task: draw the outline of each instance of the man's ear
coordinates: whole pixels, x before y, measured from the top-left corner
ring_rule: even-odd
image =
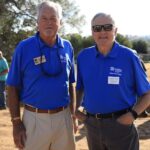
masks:
[[[62,19],[61,21],[60,19],[60,24],[59,29],[62,27],[63,23]]]
[[[39,30],[38,25],[38,21],[36,21],[36,28],[38,32]]]
[[[62,27],[63,23],[62,18],[60,21],[60,24]]]
[[[118,28],[115,28],[115,36],[117,36],[117,34]]]

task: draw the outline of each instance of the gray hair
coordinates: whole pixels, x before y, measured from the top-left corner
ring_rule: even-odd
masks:
[[[98,13],[92,18],[91,23],[92,25],[94,21],[97,17],[104,17],[110,19],[110,21],[111,21],[113,25],[115,25],[115,21],[114,20],[110,14],[102,13]]]
[[[46,1],[42,2],[42,3],[38,5],[37,10],[37,18],[39,18],[41,11],[44,7],[46,7],[53,8],[56,12],[59,19],[62,19],[62,6],[61,8],[60,4],[50,1]]]

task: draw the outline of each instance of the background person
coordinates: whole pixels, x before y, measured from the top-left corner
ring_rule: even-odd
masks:
[[[13,135],[15,144],[18,148],[26,150],[75,150],[75,142],[73,132],[73,127],[71,114],[74,114],[75,108],[75,89],[74,85],[75,81],[74,68],[74,60],[73,50],[72,46],[70,42],[66,40],[61,38],[57,33],[61,25],[62,9],[60,5],[50,1],[46,1],[41,3],[38,7],[38,16],[37,20],[38,28],[38,32],[33,36],[20,42],[15,51],[12,62],[7,82],[8,86],[8,96],[10,112],[12,120],[13,128]],[[20,109],[19,105],[21,101],[24,105],[23,118],[21,118],[20,113]]]
[[[139,150],[139,143],[138,134],[134,124],[134,120],[150,105],[150,85],[147,78],[145,71],[144,71],[140,60],[136,53],[131,49],[119,44],[115,39],[117,32],[117,30],[114,19],[109,15],[104,13],[98,13],[92,18],[91,24],[92,34],[95,41],[96,45],[85,49],[78,55],[77,62],[77,106],[76,115],[78,119],[84,122],[87,130],[87,138],[88,142],[89,150]],[[86,114],[82,113],[78,109],[82,102]],[[137,104],[137,95],[141,97],[141,99]]]
[[[1,50],[0,53],[0,110],[5,109],[6,109],[6,98],[5,91],[6,87],[5,82],[7,78],[8,71],[9,69],[7,61],[3,56],[3,54]]]

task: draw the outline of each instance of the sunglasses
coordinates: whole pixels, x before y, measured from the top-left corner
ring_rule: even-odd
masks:
[[[113,25],[111,24],[105,24],[103,25],[96,25],[92,26],[93,31],[96,32],[101,32],[103,28],[104,31],[112,31],[113,27]]]
[[[61,57],[60,59],[59,49],[56,49],[56,55],[55,60],[56,58],[55,62],[57,62],[57,67],[56,65],[55,70],[53,67],[51,71],[50,65],[47,64],[51,62],[49,61],[53,61],[54,60],[50,60],[50,57],[48,61],[47,59],[47,63],[42,63],[40,65],[41,70],[43,74],[44,75],[50,77],[55,77],[61,74],[63,70],[62,66]],[[40,55],[41,60],[40,61],[42,62],[43,56],[45,56],[43,53],[43,51],[40,45],[39,39],[37,39],[39,51],[40,51],[41,57]]]

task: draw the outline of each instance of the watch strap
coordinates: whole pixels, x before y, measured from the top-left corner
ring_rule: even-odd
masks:
[[[138,115],[136,111],[132,109],[130,111],[132,115],[134,118],[135,119],[137,119]]]

